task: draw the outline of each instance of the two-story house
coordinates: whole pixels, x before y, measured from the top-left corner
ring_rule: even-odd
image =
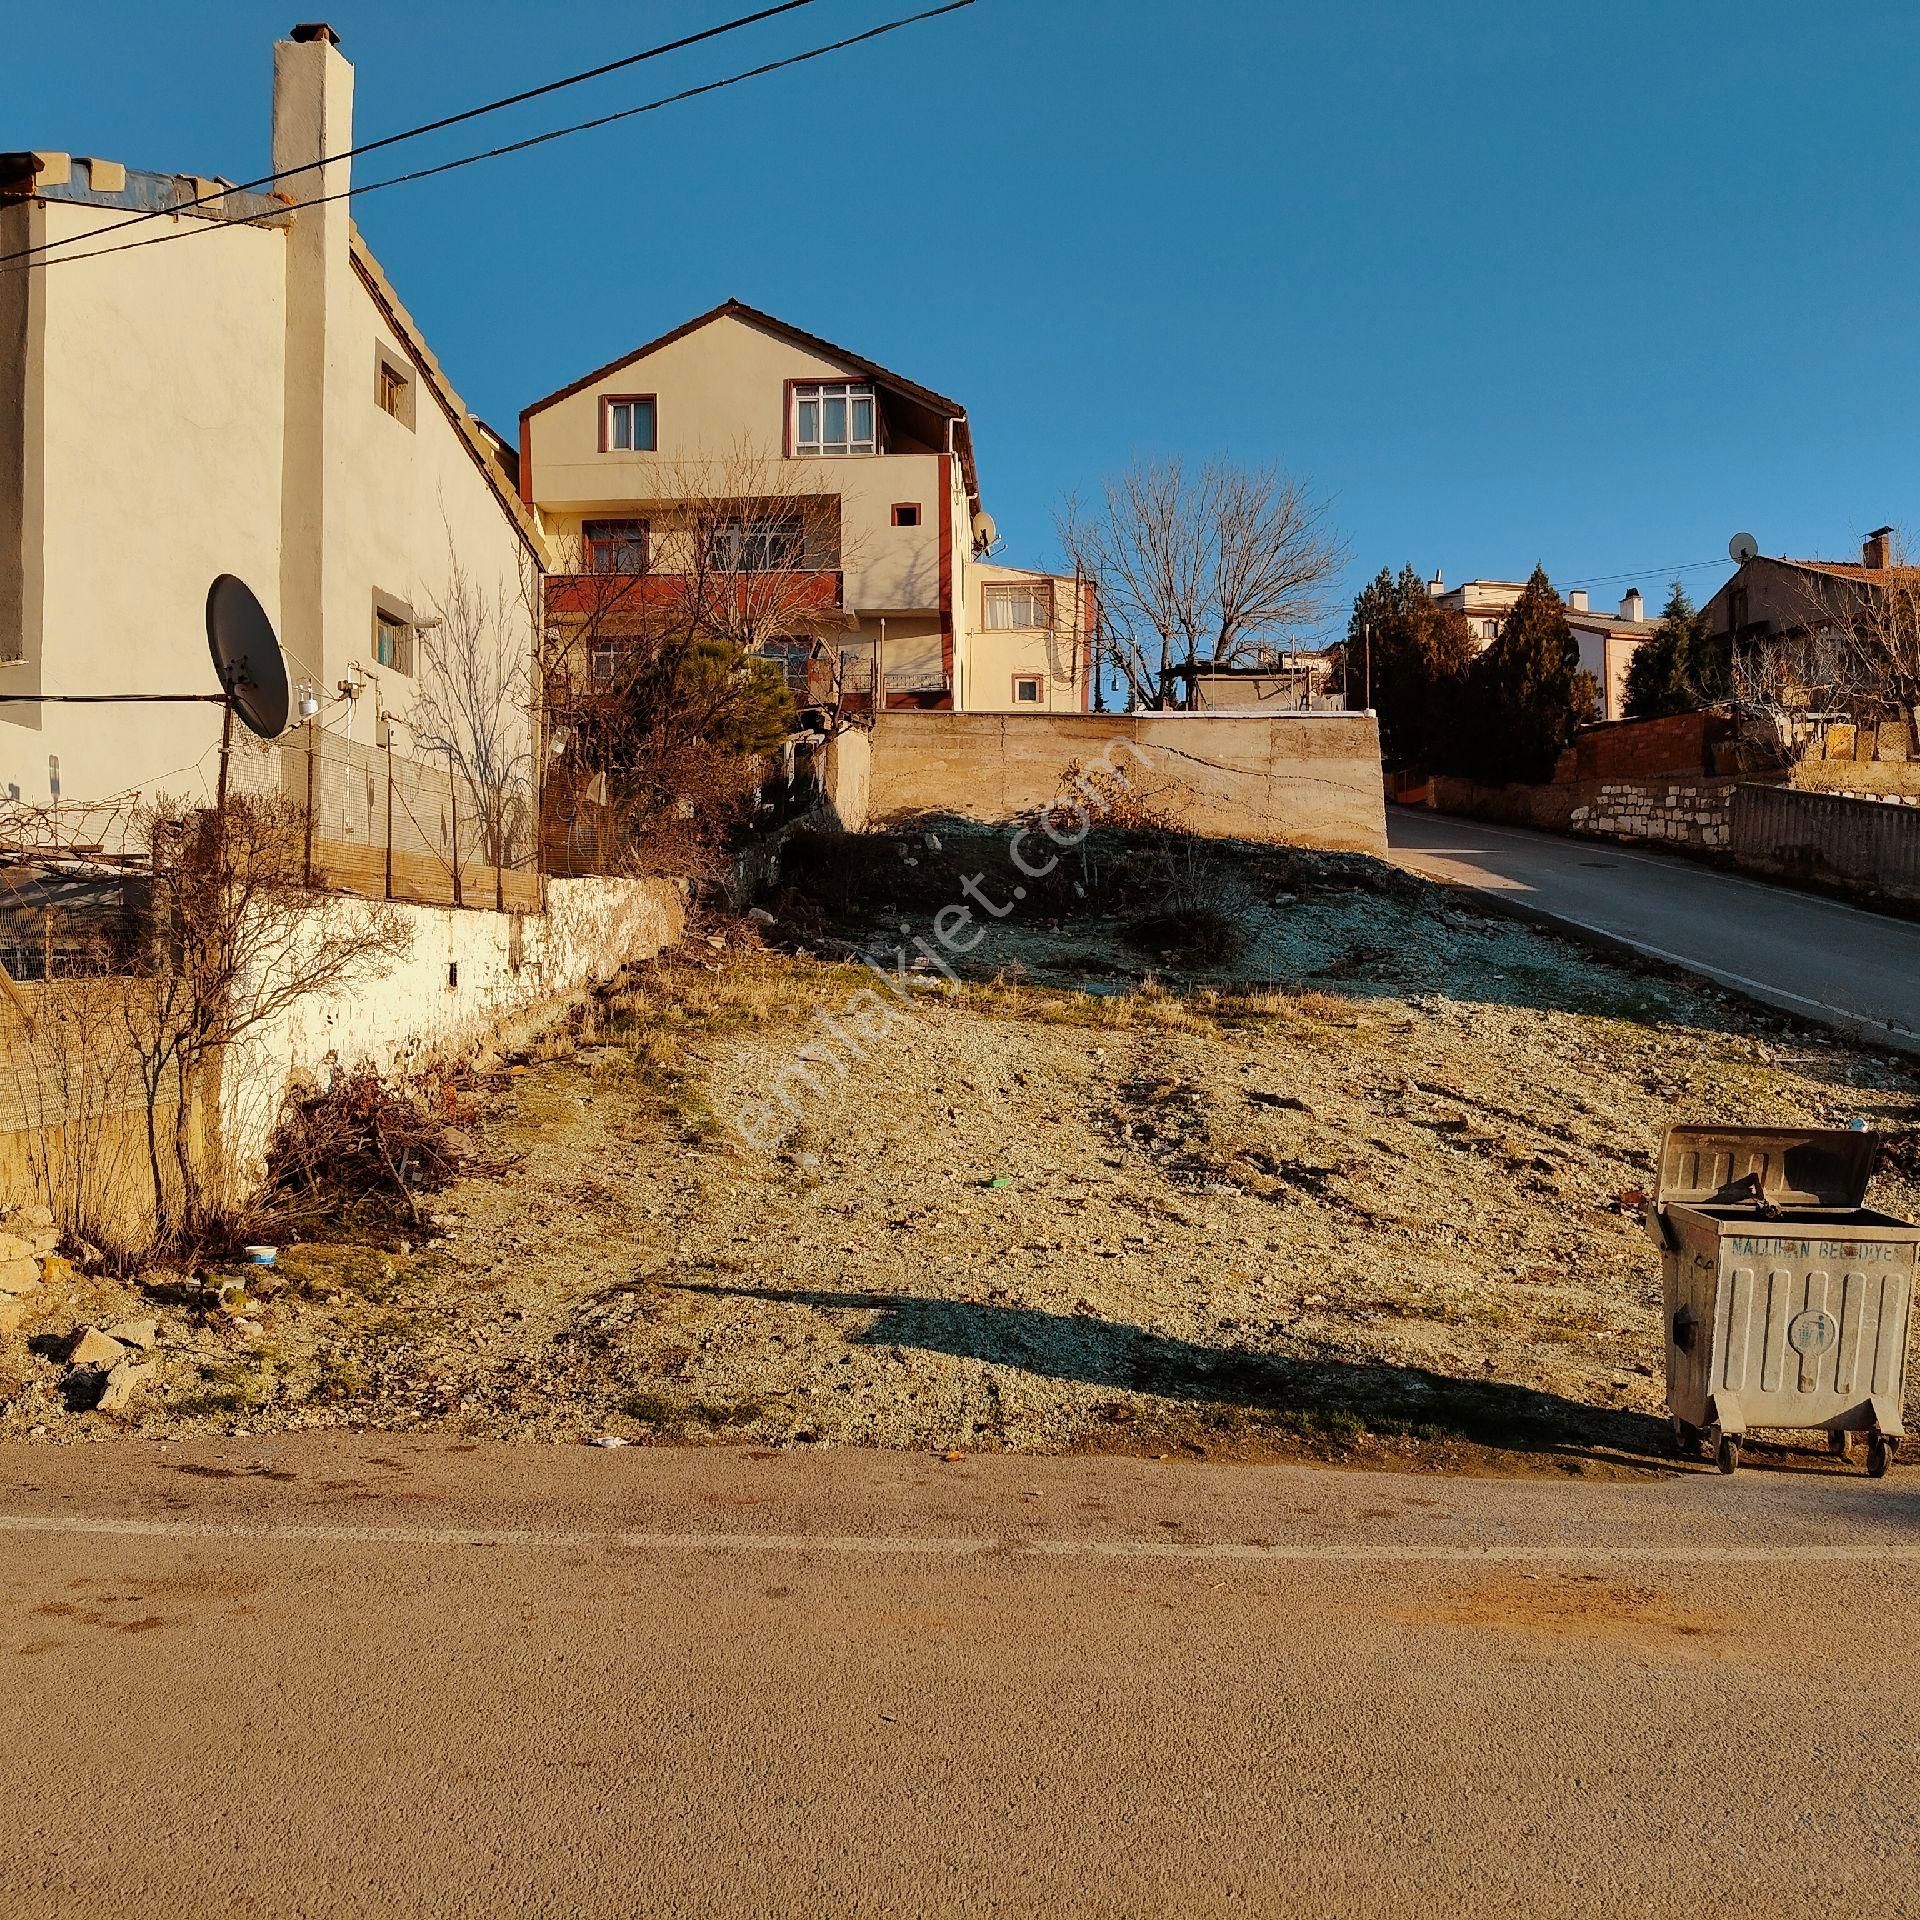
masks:
[[[520,421],[519,487],[555,558],[545,600],[549,641],[577,638],[576,681],[614,678],[622,640],[655,618],[686,618],[785,661],[797,697],[843,709],[1082,710],[1089,704],[1092,598],[1082,582],[988,564],[996,529],[984,509],[967,411],[955,400],[732,299],[529,405]]]

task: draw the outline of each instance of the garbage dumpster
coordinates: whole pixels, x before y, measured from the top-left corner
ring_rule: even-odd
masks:
[[[1676,1125],[1664,1137],[1650,1225],[1663,1252],[1669,1406],[1676,1444],[1685,1455],[1710,1447],[1723,1474],[1737,1470],[1743,1436],[1758,1428],[1825,1428],[1834,1453],[1850,1456],[1857,1433],[1868,1435],[1867,1471],[1876,1478],[1888,1472],[1901,1438],[1907,1350],[1919,1228],[1863,1205],[1881,1136],[1866,1131]]]

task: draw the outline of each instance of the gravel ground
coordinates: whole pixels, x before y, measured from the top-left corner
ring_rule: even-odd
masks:
[[[918,906],[994,850],[947,834],[937,849],[900,838],[901,887],[868,886],[829,920],[813,898],[788,897],[769,936],[743,923],[664,958],[623,984],[579,1043],[498,1076],[472,1127],[511,1168],[434,1196],[435,1232],[418,1243],[297,1245],[245,1301],[216,1306],[179,1277],[80,1281],[30,1344],[0,1343],[0,1432],[251,1431],[328,1424],[576,1441],[597,1437],[1028,1451],[1127,1450],[1491,1470],[1635,1471],[1656,1466],[1663,1436],[1658,1262],[1635,1206],[1662,1126],[1677,1117],[1913,1126],[1920,1104],[1912,1068],[1674,980],[1628,971],[1370,862],[1239,852],[1223,884],[1240,951],[1194,975],[1153,949],[1158,924],[1008,912],[970,955],[958,990],[923,965],[886,1038],[817,1054],[810,1084],[792,1075],[796,1052],[876,981],[838,956],[929,922]],[[92,1385],[61,1367],[59,1336],[137,1312],[159,1316],[158,1376],[125,1416],[82,1413]],[[752,1146],[729,1124],[784,1084],[793,1101],[774,1139]],[[1888,1176],[1874,1190],[1889,1211],[1920,1208],[1908,1181]]]

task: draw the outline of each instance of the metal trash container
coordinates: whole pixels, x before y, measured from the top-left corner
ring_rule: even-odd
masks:
[[[1669,1407],[1676,1445],[1685,1456],[1710,1446],[1721,1473],[1737,1470],[1743,1436],[1758,1428],[1826,1429],[1833,1453],[1849,1456],[1856,1432],[1868,1435],[1867,1472],[1887,1474],[1901,1438],[1907,1351],[1919,1228],[1863,1205],[1881,1137],[1870,1131],[1676,1125],[1664,1137],[1650,1226],[1663,1253]]]

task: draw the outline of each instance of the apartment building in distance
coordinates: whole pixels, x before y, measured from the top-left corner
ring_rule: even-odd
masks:
[[[580,631],[586,677],[614,677],[622,638],[662,607],[676,605],[757,651],[782,657],[800,701],[858,714],[890,710],[1081,711],[1090,706],[1093,596],[1085,582],[993,564],[995,526],[984,508],[968,416],[959,402],[737,300],[729,300],[530,405],[520,417],[519,487],[554,558],[545,604],[549,635]]]

